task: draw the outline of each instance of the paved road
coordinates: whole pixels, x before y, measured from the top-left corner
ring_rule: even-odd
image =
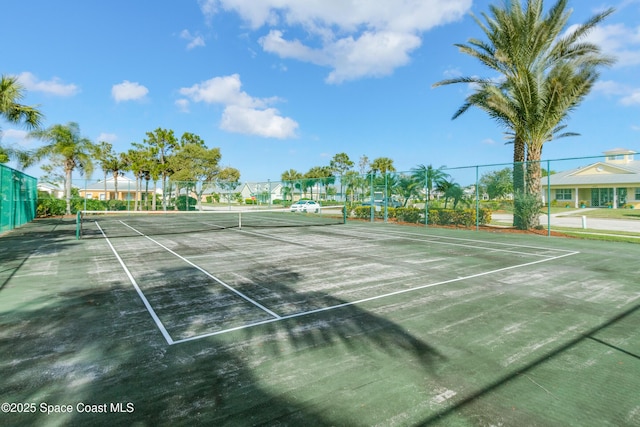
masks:
[[[640,233],[640,220],[634,220],[605,219],[595,218],[590,218],[586,217],[584,221],[586,221],[586,228],[593,229],[615,231],[624,231]],[[561,214],[551,214],[551,226],[577,228],[583,228],[583,219],[582,216],[566,216],[569,214],[582,213],[591,209],[582,209],[577,211],[566,212]],[[510,222],[513,218],[511,214],[492,214],[492,218],[499,221]],[[548,222],[547,215],[541,215],[540,220],[545,226]]]

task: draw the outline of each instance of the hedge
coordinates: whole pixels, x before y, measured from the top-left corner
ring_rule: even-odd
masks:
[[[429,209],[428,224],[437,225],[452,225],[470,227],[476,224],[476,209],[455,210],[451,209]],[[395,219],[399,222],[424,224],[424,210],[417,208],[387,208],[387,219]],[[371,209],[369,206],[356,206],[352,212],[352,216],[359,219],[370,219]],[[491,210],[480,207],[479,212],[480,216],[479,221],[480,224],[488,224],[491,220]],[[384,209],[374,210],[374,215],[376,219],[380,219],[384,218]]]

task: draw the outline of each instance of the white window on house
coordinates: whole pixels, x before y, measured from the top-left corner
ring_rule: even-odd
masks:
[[[572,200],[572,190],[570,189],[556,189],[556,200],[564,200],[568,201]]]
[[[100,193],[99,197],[101,201],[107,200],[106,199],[105,193]]]
[[[636,201],[640,200],[640,188],[635,188],[635,199]]]
[[[86,193],[86,198],[88,199],[92,199],[93,197],[92,193]]]

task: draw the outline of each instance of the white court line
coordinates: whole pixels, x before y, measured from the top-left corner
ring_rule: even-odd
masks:
[[[135,229],[122,221],[118,221],[140,235],[151,241],[185,262],[234,293],[277,319],[281,317],[261,304],[242,293],[219,279],[201,267],[185,258],[159,242]]]
[[[122,267],[148,311],[167,342],[170,346],[176,342],[171,337],[155,312],[141,290],[136,281],[118,253],[113,246],[96,220],[95,223]]]
[[[579,253],[563,249],[558,249],[498,242],[490,242],[478,240],[442,236],[426,235],[422,235],[397,231],[392,231],[386,230],[380,233],[380,235],[401,237],[404,239],[446,245],[485,250],[497,252],[503,252],[530,256],[545,257],[552,257],[552,255],[542,254],[490,247],[448,242],[441,240],[444,239],[459,241],[485,244],[489,243],[493,245],[508,246],[506,247],[533,249],[550,252]],[[370,237],[372,233],[357,232],[349,235],[353,237],[364,236]]]
[[[546,251],[553,251],[569,253],[574,253],[574,251],[563,249],[559,249],[527,245],[522,245],[513,243],[495,242],[489,242],[485,240],[481,240],[433,235],[427,234],[423,235],[395,230],[381,229],[379,233],[394,236],[402,236],[425,237],[427,241],[438,243],[440,239],[445,239],[450,240],[485,244],[489,243],[493,245],[541,250]],[[460,245],[463,246],[467,246],[471,248],[482,248],[478,246],[468,245]],[[356,232],[356,235],[362,235],[364,232]],[[525,253],[529,255],[533,255],[535,254]],[[494,249],[492,248],[483,248],[484,249]],[[370,236],[371,232],[366,235]]]
[[[568,253],[551,258],[548,258],[508,267],[498,269],[458,278],[448,280],[396,291],[354,301],[303,312],[282,316],[277,319],[270,319],[210,333],[187,338],[174,341],[174,344],[178,344],[240,330],[275,322],[309,315],[355,305],[419,290],[451,283],[484,276],[513,269],[542,263],[578,254],[581,252],[574,252],[564,251]]]
[[[443,241],[439,239],[447,239],[486,244],[486,241],[467,239],[413,234],[409,233],[389,231],[381,233],[390,236],[400,236],[406,240],[416,241],[443,245],[456,246],[473,249],[484,250],[495,252],[503,252],[520,255],[553,258],[553,255],[533,253],[506,249],[457,243]],[[235,229],[235,231],[280,241],[285,243],[296,244],[313,248],[317,246],[307,244],[294,240],[289,240],[258,232],[239,229]],[[571,251],[560,249],[552,249],[540,247],[496,242],[491,242],[492,244],[506,246],[513,248],[523,248],[547,251],[551,251],[571,253]],[[348,236],[356,238],[362,236],[370,238],[372,234],[368,233],[357,232],[355,233],[348,233]]]

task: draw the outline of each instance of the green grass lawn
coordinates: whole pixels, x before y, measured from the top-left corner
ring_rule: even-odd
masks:
[[[619,219],[640,220],[640,210],[630,209],[614,209],[602,208],[587,210],[579,210],[562,208],[567,212],[574,211],[572,212],[576,212],[568,215],[575,216],[581,216],[583,215],[592,218]],[[552,214],[554,213],[552,208]],[[557,212],[560,213],[561,211]]]

